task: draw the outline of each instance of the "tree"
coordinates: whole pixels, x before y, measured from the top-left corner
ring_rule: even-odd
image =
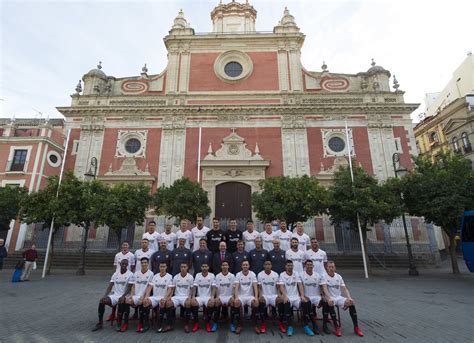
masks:
[[[464,210],[474,209],[474,175],[470,161],[457,154],[441,153],[433,163],[430,156],[420,156],[414,159],[415,165],[414,171],[404,178],[403,188],[405,203],[410,214],[424,217],[427,222],[431,222],[441,227],[444,232],[449,236],[452,271],[455,275],[460,273],[456,255],[456,236],[460,223],[460,219]]]
[[[187,219],[194,220],[198,215],[205,217],[209,215],[211,211],[208,202],[207,192],[203,190],[200,184],[184,177],[177,180],[169,187],[163,186],[159,187],[153,197],[153,203],[156,213],[165,215],[171,217],[175,217],[179,219]]]
[[[321,186],[316,178],[305,175],[300,177],[290,177],[286,176],[272,177],[264,179],[258,182],[262,192],[256,192],[252,194],[252,204],[257,216],[261,220],[272,220],[278,218],[284,218],[291,229],[297,221],[305,221],[314,216],[321,214],[326,210],[328,198],[328,194],[325,188]]]
[[[0,231],[7,231],[10,229],[10,225],[11,221],[16,219],[19,213],[20,209],[20,205],[22,200],[27,194],[27,189],[23,187],[13,187],[8,185],[4,187],[0,187]]]
[[[123,228],[129,228],[135,224],[142,224],[146,217],[146,213],[151,201],[150,188],[142,183],[119,183],[109,189],[106,200],[100,206],[100,214],[96,222],[108,226],[110,231],[108,232],[113,232],[117,235],[119,247],[120,247],[121,233]]]
[[[359,219],[365,251],[365,255],[369,271],[370,269],[367,247],[367,232],[371,230],[369,227],[382,220],[388,223],[403,213],[403,208],[400,197],[400,193],[396,190],[398,185],[396,180],[392,180],[388,181],[384,184],[379,184],[377,180],[371,176],[361,167],[354,167],[353,171],[354,175],[354,182],[352,182],[351,176],[349,168],[340,169],[335,175],[334,184],[329,188],[330,198],[329,212],[333,224],[340,225],[347,222],[350,224],[349,228],[353,230],[358,230],[357,220]]]

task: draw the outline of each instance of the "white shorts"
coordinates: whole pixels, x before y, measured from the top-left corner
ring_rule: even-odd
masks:
[[[122,295],[118,295],[112,294],[107,296],[111,299],[111,303],[113,307],[114,306],[118,304],[119,300]]]
[[[127,296],[127,299],[131,299],[133,300],[133,304],[136,306],[140,305],[139,304],[140,296],[133,295],[135,296]]]
[[[332,297],[333,301],[334,301],[334,305],[337,306],[342,309],[344,308],[344,303],[345,305],[346,298],[341,296],[336,296],[338,297]]]
[[[160,302],[163,298],[163,296],[150,296],[149,298],[151,302],[153,308],[154,308],[158,306],[159,306]]]
[[[226,306],[229,305],[229,302],[232,297],[233,296],[219,296],[219,299],[222,305],[222,306]]]
[[[275,307],[276,305],[276,301],[277,295],[262,295],[262,296],[264,299],[267,306],[269,305]]]
[[[207,306],[208,302],[209,302],[210,298],[209,296],[205,296],[201,297],[196,297],[196,301],[197,301],[199,306]]]
[[[312,305],[317,305],[315,306],[319,305],[319,304],[321,300],[321,296],[308,296],[309,299]]]
[[[289,301],[291,306],[294,308],[299,309],[300,307],[301,300],[300,297],[289,297]]]
[[[241,296],[237,298],[240,300],[242,306],[251,306],[251,303],[254,298],[253,296]]]
[[[173,303],[175,308],[177,308],[179,306],[185,306],[185,301],[189,298],[186,296],[173,296],[171,299]]]

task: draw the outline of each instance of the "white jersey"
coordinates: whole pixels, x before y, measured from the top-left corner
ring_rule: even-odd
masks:
[[[329,295],[333,298],[341,296],[341,287],[345,287],[345,284],[341,275],[337,273],[335,273],[335,274],[332,278],[330,275],[326,274],[326,279]]]
[[[238,273],[237,272],[234,282],[234,284],[239,284],[239,296],[242,296],[247,297],[245,296],[251,297],[255,296],[253,290],[253,284],[257,284],[257,279],[255,273],[249,270],[247,275],[244,275],[242,271]]]
[[[310,249],[305,252],[304,260],[311,260],[313,261],[314,269],[319,275],[325,275],[326,273],[325,266],[324,268],[324,264],[328,261],[326,252],[320,249],[316,252],[314,250]]]
[[[216,286],[215,277],[216,276],[212,273],[208,273],[205,277],[201,274],[203,273],[198,273],[194,279],[194,287],[197,287],[197,296],[202,297],[210,297],[211,295],[211,289]]]
[[[194,227],[191,231],[193,235],[194,243],[193,247],[193,251],[195,251],[199,249],[199,241],[202,239],[206,239],[206,235],[209,230],[210,232],[210,228],[203,226],[203,228],[199,229],[196,227]]]
[[[244,231],[243,234],[243,239],[245,243],[245,249],[248,253],[249,252],[254,249],[255,249],[255,239],[258,237],[260,237],[260,233],[254,230],[251,234],[249,231]]]
[[[167,273],[163,276],[161,276],[158,272],[149,283],[153,288],[153,296],[161,297],[165,297],[168,287],[173,287],[173,278],[171,274]]]
[[[232,296],[232,291],[235,279],[235,276],[231,273],[230,272],[225,275],[222,272],[216,275],[215,281],[218,292],[220,296]]]
[[[278,284],[283,285],[285,288],[286,294],[288,298],[294,298],[299,297],[298,287],[298,283],[302,282],[301,281],[298,275],[294,272],[293,271],[292,275],[288,275],[286,271],[285,271],[280,274]]]
[[[154,252],[153,250],[149,249],[145,252],[144,253],[143,249],[140,249],[135,251],[135,255],[136,265],[139,266],[141,265],[141,259],[144,257],[148,258],[149,262],[148,269],[151,269],[151,256]]]
[[[165,240],[167,243],[167,250],[172,251],[175,249],[176,244],[177,240],[176,233],[172,232],[171,231],[168,235],[165,231],[161,235],[161,240]]]
[[[314,271],[313,271],[312,275],[307,274],[307,272],[303,272],[300,276],[301,282],[303,283],[305,296],[309,297],[316,296],[320,296],[321,294],[320,285],[326,284],[327,282],[325,276],[321,276],[321,275]]]
[[[120,271],[116,271],[112,276],[110,282],[114,283],[112,290],[112,294],[119,297],[123,296],[127,288],[127,285],[133,283],[133,273],[128,270],[123,274],[122,275]]]
[[[149,249],[155,251],[159,250],[158,249],[158,242],[160,241],[161,237],[160,233],[159,233],[155,231],[151,235],[149,232],[145,232],[142,236],[142,239],[147,239],[149,242]]]
[[[194,241],[193,240],[193,233],[189,230],[185,230],[184,232],[180,230],[179,229],[176,233],[176,238],[178,242],[180,238],[181,239],[184,238],[185,240],[185,248],[190,249],[191,245]]]
[[[125,254],[124,254],[121,252],[120,252],[115,255],[114,262],[114,266],[116,266],[116,271],[119,272],[120,272],[120,263],[123,259],[127,259],[128,261],[128,263],[127,270],[131,270],[131,266],[135,266],[135,255],[131,252],[130,251]]]
[[[279,280],[279,276],[276,272],[272,271],[268,275],[265,271],[261,271],[258,275],[257,279],[258,283],[261,287],[263,295],[267,296],[272,295],[278,295],[277,289],[276,286]]]
[[[262,240],[262,246],[264,250],[271,251],[273,248],[273,241],[276,237],[276,232],[271,232],[269,235],[266,231],[262,231],[264,232],[260,233],[260,236]]]
[[[194,279],[191,274],[187,273],[185,277],[181,277],[181,273],[179,273],[173,277],[173,281],[172,284],[175,289],[174,295],[177,296],[182,296],[189,297],[191,288],[193,286],[194,280]]]
[[[291,249],[287,250],[285,254],[286,260],[291,260],[293,263],[293,272],[297,274],[301,274],[304,270],[303,266],[304,258],[304,252],[300,250],[297,250],[296,252]]]
[[[295,231],[292,235],[292,238],[297,238],[299,242],[299,250],[305,252],[310,244],[311,239],[310,238],[306,233],[304,233],[301,235],[300,235],[296,232]]]
[[[134,284],[134,296],[140,296],[140,297],[144,295],[146,288],[149,283],[153,278],[154,275],[152,271],[148,270],[146,273],[142,273],[140,269],[134,273],[132,280],[134,282],[129,282],[133,284]]]
[[[278,231],[276,231],[275,234],[276,238],[280,240],[280,248],[285,251],[289,250],[291,246],[291,238],[293,237],[293,233],[291,231],[287,230],[284,232],[280,230]]]

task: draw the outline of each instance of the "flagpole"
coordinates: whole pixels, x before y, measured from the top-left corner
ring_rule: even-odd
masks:
[[[42,278],[45,278],[46,274],[46,270],[49,258],[49,253],[51,246],[53,230],[55,218],[54,219],[54,215],[51,222],[48,238],[48,241],[45,259],[43,267]],[[59,190],[62,180],[65,164],[67,154],[67,150],[69,141],[70,133],[70,128],[67,133],[66,140],[65,148],[62,162],[60,174],[58,184],[56,195],[57,199],[59,195]]]
[[[200,124],[199,129],[198,147],[198,153],[197,170],[197,181],[199,184],[200,180],[200,168],[201,164],[200,157],[201,150],[202,136],[202,127]]]
[[[359,234],[362,253],[364,269],[365,278],[368,278],[368,271],[364,245],[363,240],[362,231],[360,223],[359,214],[357,210],[357,222]],[[347,121],[345,121],[345,132],[346,136],[347,148],[349,159],[349,165],[352,183],[353,187],[354,185],[354,177],[352,163],[352,157],[348,130]]]

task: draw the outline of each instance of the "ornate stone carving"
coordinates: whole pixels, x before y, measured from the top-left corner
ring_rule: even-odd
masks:
[[[244,139],[236,133],[236,129],[232,129],[231,134],[227,136],[222,140],[221,147],[213,154],[211,145],[209,146],[208,153],[204,159],[205,160],[264,160],[259,153],[258,144],[256,147],[255,155],[248,149]]]
[[[149,171],[149,167],[147,163],[144,171],[139,169],[136,164],[136,162],[135,158],[131,157],[126,157],[123,161],[121,168],[113,172],[110,164],[108,171],[104,174],[107,175],[121,175],[125,176],[126,175],[128,176],[133,175],[131,176],[138,175],[151,175]]]

